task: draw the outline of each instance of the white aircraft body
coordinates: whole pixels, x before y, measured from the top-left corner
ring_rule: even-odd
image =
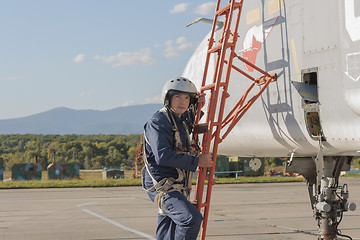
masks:
[[[238,30],[239,36],[236,45],[236,53],[240,56],[269,73],[277,73],[277,81],[271,83],[259,98],[245,114],[230,133],[219,145],[218,154],[245,157],[289,157],[288,171],[301,173],[308,182],[311,203],[320,226],[320,239],[335,239],[339,233],[337,229],[339,212],[356,209],[356,205],[348,201],[346,196],[338,197],[337,193],[348,186],[338,186],[338,178],[341,171],[349,169],[352,158],[360,155],[360,0],[252,0],[244,2]],[[182,75],[193,80],[199,89],[203,78],[205,62],[207,54],[209,34],[203,40],[189,61]],[[230,95],[225,104],[225,114],[230,111],[249,86],[251,82],[237,71],[232,69],[228,91]],[[263,76],[250,66],[235,59],[234,65],[255,78]],[[211,57],[206,83],[212,83],[216,57]],[[223,33],[220,24],[215,35],[217,41]],[[258,91],[261,86],[251,92]],[[216,19],[218,23],[222,19]]]

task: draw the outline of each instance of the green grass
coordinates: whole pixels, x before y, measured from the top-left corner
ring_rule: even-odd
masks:
[[[0,189],[13,189],[36,188],[72,188],[95,187],[112,187],[135,186],[141,186],[141,179],[126,178],[124,179],[109,179],[105,180],[99,179],[92,179],[70,180],[44,180],[22,181],[14,181],[0,182]],[[238,179],[232,178],[222,178],[216,179],[216,183],[221,184],[228,184],[251,183],[288,182],[295,182],[304,181],[303,178],[287,177],[268,177],[239,177]],[[195,185],[197,181],[193,180],[193,184]]]
[[[110,179],[102,180],[102,171],[80,171],[80,179],[68,180],[47,180],[47,172],[45,171],[42,175],[42,180],[22,181],[12,181],[0,182],[0,189],[12,189],[35,188],[72,188],[95,187],[112,187],[135,186],[141,186],[141,179],[138,178],[136,179],[132,177],[133,171],[125,171],[125,179]],[[303,182],[306,180],[301,177],[286,177],[276,176],[272,177],[268,176],[261,176],[259,177],[249,177],[227,178],[216,178],[215,180],[217,184],[231,184],[254,183],[269,183],[292,182]],[[347,174],[343,177],[351,177],[360,178],[360,174]],[[4,179],[11,177],[11,174],[8,173],[4,174]],[[193,185],[196,185],[196,180],[193,180]]]
[[[137,186],[141,185],[141,179],[106,179],[108,180],[95,179],[87,180],[44,180],[22,181],[9,181],[0,183],[0,189],[12,189],[35,188],[73,188],[94,187],[109,187],[132,186]]]
[[[305,180],[304,178],[300,177],[289,177],[273,176],[275,177],[267,176],[260,176],[258,177],[246,177],[230,178],[220,178],[216,179],[216,183],[219,184],[230,184],[249,183],[271,183],[290,182],[304,182]]]
[[[360,178],[360,174],[350,173],[344,175],[341,177],[347,177]]]
[[[42,180],[22,181],[12,181],[0,182],[0,189],[10,189],[33,188],[71,188],[94,187],[108,187],[131,186],[141,186],[141,179],[135,179],[132,177],[133,171],[125,171],[125,179],[110,179],[102,180],[102,171],[88,171],[80,170],[80,179],[64,180],[48,180],[47,170],[42,172]],[[10,172],[4,172],[4,179],[8,179],[12,177]]]

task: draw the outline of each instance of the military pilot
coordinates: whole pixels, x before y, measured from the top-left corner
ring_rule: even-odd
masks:
[[[205,97],[199,97],[195,85],[189,80],[183,77],[180,77],[169,80],[163,87],[162,98],[164,102],[164,108],[155,113],[149,121],[145,124],[144,143],[144,162],[146,166],[143,170],[143,185],[152,201],[156,203],[159,208],[158,223],[156,234],[157,240],[177,240],[184,239],[191,240],[197,238],[201,226],[202,216],[198,209],[191,203],[187,200],[190,193],[191,179],[191,173],[196,171],[197,167],[209,167],[213,164],[212,159],[210,154],[199,154],[193,145],[190,135],[193,130],[194,116],[195,110],[198,103],[203,105]]]

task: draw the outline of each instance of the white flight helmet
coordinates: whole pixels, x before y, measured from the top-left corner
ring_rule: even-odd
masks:
[[[178,94],[180,93],[185,94],[189,94],[191,98],[190,102],[190,106],[192,104],[196,104],[198,99],[197,90],[195,85],[188,79],[184,77],[178,77],[170,80],[164,85],[162,92],[162,98],[165,106],[169,106],[170,102],[170,99],[173,94]]]

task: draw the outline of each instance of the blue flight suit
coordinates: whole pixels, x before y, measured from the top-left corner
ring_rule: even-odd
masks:
[[[191,155],[176,152],[174,148],[175,144],[175,140],[173,134],[173,126],[167,117],[163,112],[156,112],[148,122],[144,125],[146,137],[150,145],[145,142],[145,154],[149,165],[149,169],[155,179],[159,182],[161,179],[171,177],[177,180],[178,176],[177,168],[194,172],[198,166],[199,158]],[[189,240],[196,239],[201,226],[202,219],[202,215],[196,207],[188,201],[184,195],[178,191],[174,191],[165,195],[163,199],[163,210],[166,215],[158,214],[158,226],[156,232],[156,240],[180,240],[184,239]],[[185,119],[186,112],[180,118],[173,114],[176,123],[180,133],[180,136],[183,146],[188,146],[186,129],[182,123]],[[153,183],[150,175],[146,171],[144,185],[147,190],[152,187]],[[153,202],[157,192],[148,192],[149,197]]]

